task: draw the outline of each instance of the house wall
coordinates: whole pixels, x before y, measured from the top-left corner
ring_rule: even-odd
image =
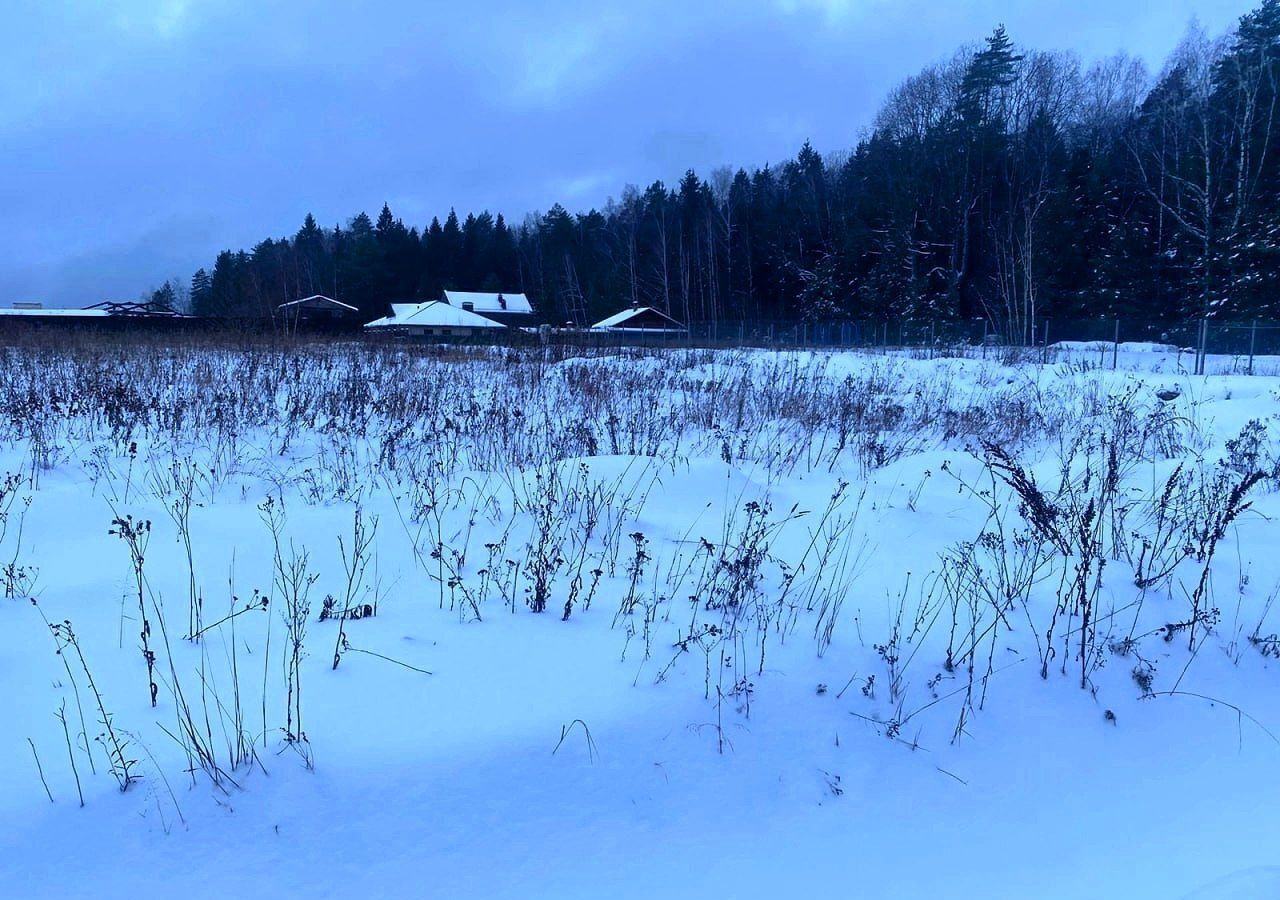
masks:
[[[478,329],[467,327],[439,327],[409,326],[405,328],[408,333],[416,336],[437,337],[474,337]]]

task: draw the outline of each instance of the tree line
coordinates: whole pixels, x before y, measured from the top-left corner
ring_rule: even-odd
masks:
[[[1280,318],[1280,0],[1265,0],[1227,35],[1212,39],[1194,24],[1158,74],[1124,53],[1086,66],[1072,54],[1021,49],[1000,26],[983,42],[913,75],[889,94],[865,137],[850,151],[823,156],[808,144],[780,165],[686,173],[676,185],[629,186],[600,208],[574,214],[558,204],[513,226],[486,211],[434,220],[425,228],[406,226],[385,204],[376,221],[361,212],[344,226],[321,228],[310,214],[294,236],[265,240],[246,251],[224,251],[189,283],[189,304],[198,315],[264,317],[284,302],[320,292],[356,306],[367,319],[385,314],[388,302],[438,297],[442,289],[526,291],[545,320],[586,324],[631,304],[654,306],[684,321],[988,318],[1015,336],[1033,336],[1043,318],[1140,317],[1159,321],[1195,317]],[[177,299],[188,287],[170,283],[156,292],[159,299]]]

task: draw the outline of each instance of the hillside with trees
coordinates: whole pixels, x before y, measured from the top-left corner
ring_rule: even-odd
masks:
[[[657,307],[684,321],[988,318],[1016,337],[1030,335],[1042,318],[1280,318],[1280,0],[1266,0],[1228,35],[1214,39],[1193,25],[1158,74],[1126,54],[1084,65],[1075,55],[1023,48],[999,26],[984,41],[907,79],[887,97],[869,130],[851,151],[824,156],[806,143],[793,159],[758,168],[687,173],[674,185],[629,186],[602,207],[574,214],[557,204],[514,225],[489,212],[450,214],[421,228],[406,224],[385,205],[375,220],[362,212],[340,227],[323,227],[309,214],[296,234],[218,255],[189,285],[193,311],[211,316],[262,317],[285,301],[320,292],[357,306],[368,319],[383,314],[389,302],[434,297],[443,289],[526,291],[547,321],[585,323],[633,303]]]

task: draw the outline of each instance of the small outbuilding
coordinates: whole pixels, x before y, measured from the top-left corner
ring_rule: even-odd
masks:
[[[682,335],[687,334],[688,329],[675,319],[653,307],[633,307],[615,314],[591,326],[591,331],[604,331],[613,333],[658,334]]]
[[[442,301],[431,301],[423,303],[391,303],[391,314],[363,326],[370,333],[389,333],[437,337],[475,337],[486,334],[497,334],[504,330],[506,326],[469,310],[457,307]]]
[[[314,295],[281,304],[276,308],[277,313],[290,323],[334,322],[343,320],[358,314],[359,310],[353,306],[322,295]]]

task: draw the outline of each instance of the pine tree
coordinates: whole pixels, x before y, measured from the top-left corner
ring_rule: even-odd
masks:
[[[394,217],[388,205],[385,201],[376,223],[375,228],[379,240],[384,241],[388,240],[391,236],[397,225],[397,221]],[[399,228],[404,229],[401,223]]]
[[[309,212],[293,240],[294,262],[296,273],[296,286],[294,291],[298,296],[286,298],[292,300],[317,294],[327,294],[333,291],[334,272],[330,253],[326,246],[325,235]]]
[[[205,268],[199,268],[192,278],[190,292],[191,311],[196,316],[211,316],[218,315],[212,304],[212,280]]]
[[[455,281],[460,274],[459,270],[463,247],[462,235],[458,217],[455,211],[451,209],[447,217],[442,230],[442,247],[449,270],[446,276],[446,281]],[[454,289],[459,287],[453,284]]]
[[[176,310],[179,304],[177,290],[170,281],[165,281],[161,286],[152,291],[146,299],[156,310]]]
[[[360,213],[351,220],[341,241],[337,259],[338,280],[342,296],[333,298],[357,307],[365,318],[371,319],[385,314],[390,298],[386,293],[386,278],[383,252],[371,221],[366,214]]]
[[[1000,102],[1000,92],[1014,83],[1018,64],[1025,58],[1014,52],[1012,43],[1003,25],[998,25],[986,40],[986,47],[975,55],[967,69],[960,87],[959,112],[962,120],[972,128],[992,123],[993,119],[1000,120],[1003,114]]]

